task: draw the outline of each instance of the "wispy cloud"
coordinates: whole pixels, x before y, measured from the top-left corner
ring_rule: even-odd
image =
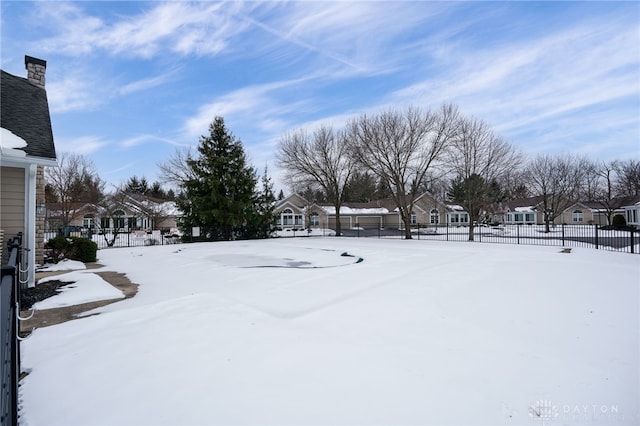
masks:
[[[105,97],[108,93],[103,87],[97,86],[87,79],[76,74],[66,76],[61,79],[54,80],[47,84],[47,91],[50,109],[52,113],[65,113],[75,111],[89,111],[97,109],[104,101]]]
[[[114,75],[109,75],[107,71],[93,68],[90,63],[82,63],[78,64],[72,62],[53,75],[47,82],[47,90],[50,108],[53,113],[66,113],[80,111],[89,111],[98,110],[121,97],[148,90],[170,83],[177,75],[179,68],[174,68],[156,76],[125,82],[121,82],[128,76]]]
[[[214,55],[226,50],[228,39],[248,25],[234,17],[236,8],[232,3],[187,2],[145,3],[152,6],[134,16],[123,16],[114,21],[107,21],[99,17],[89,15],[77,4],[57,2],[53,3],[38,3],[38,15],[54,24],[57,29],[56,34],[38,42],[44,51],[75,56],[85,55],[102,50],[109,54],[133,57],[149,58],[163,52],[177,53],[183,55]]]
[[[141,91],[147,90],[167,83],[175,76],[179,69],[174,69],[160,75],[135,81],[126,84],[118,88],[117,93],[120,95],[127,95]]]
[[[397,68],[402,60],[416,53],[410,50],[397,48],[397,43],[412,31],[424,25],[430,25],[437,21],[438,17],[454,8],[453,4],[429,2],[363,2],[294,2],[282,4],[280,8],[261,14],[259,10],[245,19],[274,37],[260,48],[274,52],[285,50],[291,51],[293,47],[297,47],[301,53],[306,53],[303,57],[309,64],[309,68],[317,68],[319,64],[335,77],[343,78],[350,75],[370,75],[385,74]],[[290,56],[289,60],[295,62],[302,59],[300,53]]]
[[[215,116],[222,116],[229,121],[235,118],[241,121],[250,120],[251,127],[273,132],[286,128],[287,116],[291,116],[305,107],[308,101],[300,100],[289,102],[283,98],[283,92],[293,90],[308,79],[300,79],[299,80],[283,81],[245,87],[217,97],[210,102],[200,107],[195,115],[187,119],[184,125],[184,132],[191,137],[195,137],[204,134]]]
[[[140,135],[123,140],[119,145],[124,148],[131,148],[142,144],[149,143],[158,142],[175,146],[188,146],[188,145],[169,138],[159,137],[154,135],[144,134],[145,135]]]
[[[590,118],[588,110],[610,102],[636,99],[640,96],[638,42],[639,31],[635,22],[616,16],[585,22],[536,38],[506,42],[498,48],[472,50],[459,45],[456,55],[452,55],[441,73],[394,92],[388,100],[393,103],[456,102],[466,112],[488,119],[501,132],[516,135],[536,129],[551,128],[550,123],[558,119],[567,124],[572,121],[570,129],[585,129],[586,133],[597,133],[609,120],[618,121],[619,110],[615,109],[607,119],[597,121]],[[558,145],[566,144],[567,138],[556,140],[557,134],[548,134],[548,139]],[[638,126],[637,117],[632,120],[632,125]],[[543,143],[547,137],[540,135]],[[634,114],[632,107],[627,113]]]
[[[94,153],[110,143],[100,136],[82,136],[84,137],[70,138],[56,138],[56,150],[66,152],[72,152],[84,155],[88,155]]]

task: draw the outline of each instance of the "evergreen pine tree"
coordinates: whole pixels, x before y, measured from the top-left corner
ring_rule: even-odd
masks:
[[[470,221],[469,232],[469,242],[474,240],[474,224],[479,221],[482,211],[490,202],[490,193],[491,189],[483,177],[474,173],[467,178],[459,177],[452,182],[450,196],[454,202],[458,203],[468,212]]]
[[[261,178],[261,189],[256,194],[253,215],[252,219],[248,228],[248,238],[268,238],[275,229],[275,215],[274,211],[276,198],[273,189],[273,184],[269,176],[267,167],[266,166],[264,172]]]
[[[201,239],[212,240],[227,240],[247,238],[247,230],[254,214],[255,191],[257,180],[255,170],[247,164],[247,160],[241,141],[236,139],[227,129],[222,117],[216,117],[209,127],[209,136],[201,136],[197,156],[186,161],[192,173],[191,178],[183,182],[182,193],[176,203],[183,214],[179,225],[187,237],[191,237],[192,227],[199,227]]]

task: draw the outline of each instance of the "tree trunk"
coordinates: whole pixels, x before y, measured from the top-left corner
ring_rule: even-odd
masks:
[[[470,221],[469,228],[468,237],[468,241],[474,241],[474,222],[472,221]]]
[[[412,239],[411,228],[411,221],[410,217],[411,217],[410,213],[403,215],[403,220],[405,227],[405,239]]]
[[[341,236],[341,226],[340,211],[341,205],[338,204],[334,206],[336,210],[336,224],[335,228],[336,236]]]

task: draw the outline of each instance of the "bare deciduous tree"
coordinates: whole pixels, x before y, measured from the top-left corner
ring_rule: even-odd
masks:
[[[542,206],[545,225],[545,232],[550,232],[550,225],[563,210],[578,199],[580,186],[583,178],[583,171],[581,167],[581,160],[571,155],[559,156],[539,155],[528,164],[526,171],[529,178],[530,189],[536,195],[542,197]]]
[[[321,126],[311,134],[302,130],[286,135],[282,138],[276,155],[279,167],[285,169],[285,179],[290,186],[303,185],[317,186],[323,190],[328,200],[334,205],[336,212],[336,235],[341,235],[340,209],[344,200],[345,190],[356,164],[348,153],[348,146],[344,132],[336,132],[329,126]]]
[[[491,205],[496,203],[494,187],[504,181],[517,170],[522,162],[522,155],[511,145],[495,134],[493,130],[485,123],[479,119],[460,118],[456,136],[452,138],[448,151],[448,159],[447,163],[450,170],[457,178],[456,193],[459,198],[455,200],[463,206],[470,216],[469,241],[474,241],[474,224],[479,220],[483,212],[487,212]]]
[[[129,202],[129,197],[122,186],[115,189],[112,193],[106,194],[96,205],[98,213],[101,219],[101,223],[96,223],[96,226],[103,237],[108,247],[113,247],[118,238],[118,235],[125,233],[128,226],[125,222],[126,216],[125,212],[128,208]]]
[[[630,159],[628,160],[616,162],[615,168],[616,176],[616,192],[618,196],[625,197],[635,197],[640,195],[640,160]]]
[[[620,203],[621,199],[617,197],[614,191],[615,173],[617,161],[605,162],[592,161],[584,159],[582,163],[583,173],[581,196],[585,201],[595,202],[601,207],[607,219],[607,224],[611,224],[612,217],[615,210],[620,207]]]
[[[176,148],[172,156],[168,158],[165,162],[157,163],[157,165],[160,171],[160,175],[163,183],[174,185],[179,188],[186,182],[194,178],[195,177],[191,168],[189,167],[188,162],[194,160],[196,156],[195,152],[189,147],[184,147],[180,148]]]
[[[56,213],[50,219],[55,219],[62,228],[69,225],[83,204],[96,202],[102,196],[105,184],[98,175],[92,162],[84,156],[77,154],[63,152],[58,154],[58,166],[45,168],[45,179],[49,200],[58,204],[55,209]]]
[[[411,239],[411,214],[416,199],[420,194],[420,188],[426,176],[440,157],[445,147],[457,132],[458,109],[451,105],[445,105],[439,111],[424,113],[414,108],[409,108],[403,112],[390,110],[374,116],[363,115],[349,123],[349,139],[351,143],[353,155],[364,167],[376,175],[391,192],[405,226],[405,238]]]

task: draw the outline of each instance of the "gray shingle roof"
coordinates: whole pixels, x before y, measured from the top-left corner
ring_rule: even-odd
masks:
[[[51,124],[47,95],[45,90],[31,83],[25,78],[15,76],[4,71],[0,70],[0,126],[10,131],[26,141],[28,145],[23,149],[28,156],[56,160],[56,155]]]

